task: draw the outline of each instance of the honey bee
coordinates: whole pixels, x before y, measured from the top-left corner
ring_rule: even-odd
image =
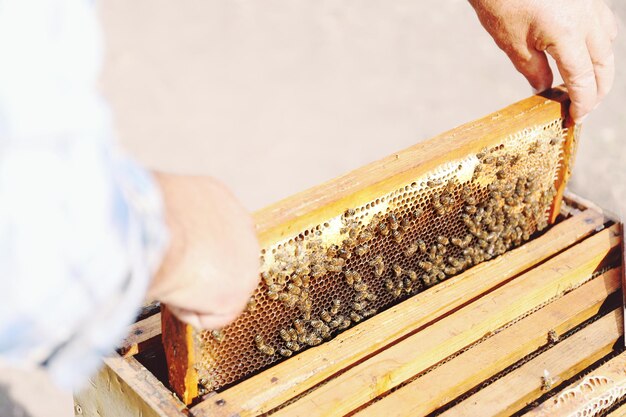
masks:
[[[288,335],[289,333],[290,340],[294,341],[297,340],[298,333],[296,331],[293,327],[291,327],[287,329]]]
[[[279,295],[278,294],[277,292],[270,289],[266,293],[271,300],[278,300]]]
[[[352,309],[356,311],[361,311],[365,309],[366,305],[365,303],[361,302],[356,302],[351,305]]]
[[[437,242],[442,245],[448,245],[449,243],[449,239],[447,237],[443,236],[439,235],[441,236],[437,236]]]
[[[394,240],[397,244],[400,244],[402,242],[403,238],[403,233],[398,230],[393,230],[392,232],[392,236]]]
[[[225,336],[222,330],[221,329],[211,330],[211,334],[215,340],[219,343],[221,343],[225,338]]]
[[[372,232],[368,230],[363,230],[365,231],[362,231],[358,238],[358,241],[363,244],[372,240],[373,236]]]
[[[251,312],[252,312],[256,311],[257,305],[256,301],[254,297],[250,297],[250,298],[247,303],[246,307],[246,311]]]
[[[328,324],[331,329],[334,329],[339,327],[342,321],[342,319],[336,318],[332,320]]]
[[[259,346],[264,345],[265,343],[263,338],[262,335],[258,334],[256,336],[255,334],[254,341],[257,346]]]
[[[418,244],[414,242],[415,243],[411,243],[405,250],[404,253],[405,257],[410,257],[414,255],[417,252],[418,248]]]
[[[418,208],[413,211],[413,217],[416,219],[420,218],[423,214],[424,213],[423,209],[419,208]]]
[[[345,249],[346,248],[343,248],[339,249],[338,252],[337,252],[339,256],[340,257],[345,260],[349,259],[351,256],[351,252]]]
[[[292,338],[288,331],[285,329],[280,329],[279,334],[283,341],[288,342],[292,341]]]
[[[395,284],[393,280],[389,279],[386,279],[385,282],[385,287],[390,293],[395,288]]]
[[[433,266],[431,262],[425,261],[420,261],[418,264],[419,267],[426,272],[430,272],[431,271]]]
[[[328,311],[324,310],[320,313],[320,315],[321,319],[325,322],[328,323],[332,320],[332,316],[331,315]]]
[[[378,225],[378,230],[381,235],[385,236],[389,235],[390,231],[386,223],[382,222]]]
[[[413,282],[416,282],[418,278],[417,273],[413,270],[407,270],[406,273],[407,277]]]
[[[449,276],[455,275],[457,273],[457,269],[452,267],[448,267],[444,268],[444,273]]]
[[[402,228],[404,230],[408,229],[408,228],[410,225],[409,221],[405,218],[400,222],[401,229]]]
[[[349,270],[344,272],[344,276],[347,284],[350,286],[354,285],[354,279],[356,272],[351,270]]]
[[[301,348],[301,346],[295,341],[290,341],[286,343],[286,347],[292,351],[296,352],[300,350]]]
[[[355,291],[360,292],[366,292],[368,288],[367,284],[360,282],[362,283],[356,283],[353,288],[354,288]]]
[[[316,264],[312,266],[311,273],[313,277],[319,277],[323,275],[327,272],[325,267],[323,265],[319,264]]]
[[[378,277],[381,277],[384,271],[384,263],[381,255],[377,255],[370,263],[370,265],[374,267],[375,271],[375,275]]]
[[[375,308],[371,308],[366,310],[362,313],[363,317],[370,317],[376,314],[377,312],[377,310]]]
[[[292,283],[289,283],[287,286],[287,291],[292,294],[296,295],[300,295],[302,292],[302,290],[296,285]]]
[[[304,324],[301,319],[298,319],[294,320],[294,325],[295,329],[298,334],[302,334],[306,333],[306,330]]]
[[[394,264],[392,268],[394,273],[396,277],[400,277],[402,274],[402,269],[398,264]]]
[[[421,253],[426,253],[427,249],[426,243],[422,240],[421,239],[417,241],[418,248]]]
[[[348,208],[344,214],[344,217],[351,217],[355,215],[356,213],[355,209],[351,208]]]
[[[266,355],[271,356],[275,354],[275,349],[272,347],[268,345],[262,345],[258,347],[258,350],[265,354]]]
[[[450,263],[453,267],[457,268],[459,267],[461,263],[456,258],[452,257],[448,257],[448,263]]]
[[[285,348],[280,348],[278,352],[279,352],[280,355],[284,357],[288,357],[292,356],[293,351],[289,349]]]
[[[323,340],[316,334],[315,333],[311,333],[307,335],[305,339],[305,343],[310,346],[315,346],[321,344]]]
[[[366,296],[367,301],[371,301],[372,302],[377,300],[377,295],[373,293],[367,293]]]
[[[330,310],[331,315],[337,315],[341,306],[341,300],[337,299],[333,299],[332,302],[332,306]]]
[[[351,311],[349,316],[351,320],[352,321],[356,323],[360,322],[362,320],[362,316],[356,312],[355,311]]]
[[[310,324],[314,329],[318,330],[322,327],[324,323],[320,320],[312,320],[311,319]]]
[[[369,250],[369,246],[367,244],[364,244],[360,245],[355,248],[355,252],[358,256],[362,256],[366,254]]]
[[[348,328],[351,324],[351,320],[347,318],[344,318],[338,328],[340,330],[344,330]]]
[[[388,215],[388,222],[391,229],[392,230],[397,230],[399,226],[396,215],[393,213],[392,213]]]
[[[355,294],[354,300],[358,302],[361,301],[366,300],[369,294],[368,292],[357,292],[356,296]]]

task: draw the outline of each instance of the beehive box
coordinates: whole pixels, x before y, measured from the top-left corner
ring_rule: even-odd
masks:
[[[543,400],[597,360],[620,354],[613,346],[622,331],[618,319],[617,227],[600,211],[573,199],[559,209],[575,141],[575,129],[564,126],[566,96],[560,89],[524,101],[280,203],[256,214],[262,246],[263,278],[247,313],[220,333],[197,332],[163,311],[165,349],[161,343],[159,314],[138,321],[122,350],[126,357],[105,358],[105,367],[88,390],[76,396],[77,407],[85,415],[261,415],[427,414],[440,411],[452,415],[509,415],[534,401]],[[618,399],[618,390],[589,378]]]

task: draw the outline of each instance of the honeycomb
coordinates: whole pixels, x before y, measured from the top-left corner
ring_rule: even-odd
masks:
[[[475,265],[498,256],[528,240],[532,234],[547,227],[549,211],[556,194],[554,183],[561,168],[566,130],[561,119],[501,139],[501,143],[461,159],[448,161],[426,175],[412,180],[396,190],[358,207],[348,207],[344,213],[262,250],[261,282],[251,298],[245,313],[232,324],[218,331],[194,331],[196,369],[201,387],[200,395],[235,383],[258,371],[328,340],[355,324]]]

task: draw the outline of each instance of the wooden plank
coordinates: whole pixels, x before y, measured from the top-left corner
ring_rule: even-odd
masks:
[[[541,95],[535,95],[475,121],[468,123],[380,160],[313,188],[287,198],[256,212],[254,216],[261,245],[265,247],[325,221],[344,212],[347,208],[361,205],[373,200],[406,184],[444,163],[478,152],[484,147],[491,146],[514,133],[525,130],[529,127],[543,125],[561,118],[566,112],[568,98],[564,88],[555,88]]]
[[[555,182],[556,195],[553,201],[550,214],[550,223],[554,223],[560,211],[560,206],[567,183],[571,175],[573,163],[581,128],[581,125],[575,124],[571,118],[566,116],[568,113],[568,106],[563,106],[563,119],[566,120],[565,128],[568,130],[562,147],[563,151],[563,157],[561,161],[561,165],[556,177]]]
[[[522,408],[544,393],[546,370],[552,387],[556,387],[583,370],[612,351],[614,345],[623,333],[623,325],[622,310],[621,306],[595,322],[503,377],[493,383],[442,414],[441,417],[492,416],[508,416]]]
[[[198,395],[198,380],[197,371],[194,366],[195,362],[195,352],[193,348],[193,328],[189,325],[177,319],[170,311],[167,306],[163,306],[161,313],[162,323],[162,335],[164,343],[164,349],[169,370],[169,383],[173,392],[177,393],[185,404],[190,404]]]
[[[133,358],[123,358],[115,354],[104,359],[104,365],[98,374],[91,378],[88,385],[74,395],[75,403],[82,412],[82,416],[93,417],[183,417],[188,416],[185,405],[181,402],[149,371]]]
[[[554,416],[554,417],[575,415],[586,416],[595,416],[601,411],[609,408],[626,395],[626,351],[611,359],[595,370],[581,379],[571,384],[557,395],[551,398],[524,415],[526,417],[543,417]],[[608,415],[623,415],[626,411],[626,404]]]
[[[612,226],[551,259],[460,310],[364,361],[295,402],[277,412],[275,416],[323,416],[349,413],[389,390],[479,339],[486,334],[494,331],[532,309],[563,293],[567,289],[582,284],[603,262],[612,250],[620,246],[619,226]],[[382,325],[388,325],[395,320],[403,320],[397,317]]]
[[[135,323],[129,327],[128,334],[120,345],[119,350],[120,354],[125,357],[136,355],[146,347],[153,344],[153,342],[158,342],[161,334],[161,315],[157,313]]]
[[[562,297],[535,313],[521,320],[514,325],[505,329],[483,342],[380,400],[358,413],[358,417],[373,416],[387,416],[425,415],[434,411],[541,347],[548,343],[548,333],[553,332],[558,336],[570,330],[597,313],[609,295],[617,292],[621,286],[620,278],[621,268],[616,268],[596,278]]]
[[[554,226],[542,236],[487,263],[479,265],[371,318],[322,345],[304,352],[289,360],[278,364],[269,369],[225,390],[210,400],[199,403],[193,410],[200,415],[215,416],[248,415],[254,411],[266,412],[296,396],[385,346],[448,313],[540,262],[587,237],[605,222],[605,218],[596,211],[585,211]]]

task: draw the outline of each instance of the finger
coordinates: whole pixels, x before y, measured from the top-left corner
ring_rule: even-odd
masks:
[[[526,78],[533,89],[537,93],[542,92],[548,89],[552,86],[553,79],[553,75],[548,62],[545,52],[528,47],[523,50],[510,53],[508,55],[517,70]]]
[[[594,69],[597,91],[596,106],[606,96],[611,89],[613,85],[615,74],[615,60],[611,42],[607,34],[602,31],[596,30],[589,35],[586,42]]]
[[[556,44],[548,46],[547,51],[556,61],[558,68],[568,90],[571,102],[570,113],[575,122],[580,123],[584,117],[593,109],[596,103],[597,91],[594,68],[586,43],[582,40],[576,39],[565,39]]]

